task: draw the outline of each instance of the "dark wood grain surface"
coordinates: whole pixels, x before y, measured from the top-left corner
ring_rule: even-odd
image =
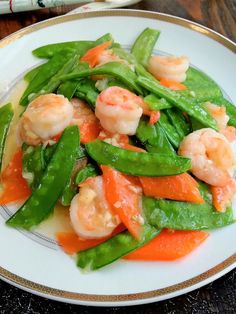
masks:
[[[64,312],[72,314],[76,313],[87,314],[93,313],[116,314],[126,313],[133,314],[137,313],[142,314],[147,313],[152,314],[156,313],[167,314],[191,313],[196,314],[207,313],[236,313],[236,269],[220,279],[200,289],[182,296],[169,300],[147,305],[119,308],[97,308],[78,306],[65,304],[41,298],[16,288],[0,280],[0,314],[16,313],[17,314],[31,314],[64,313]],[[199,23],[215,30],[236,42],[236,0],[230,0],[144,0],[140,3],[129,7],[131,9],[136,9],[149,10],[171,14],[191,20]],[[24,27],[43,20],[56,16],[64,14],[77,6],[68,6],[37,11],[0,16],[0,39]]]

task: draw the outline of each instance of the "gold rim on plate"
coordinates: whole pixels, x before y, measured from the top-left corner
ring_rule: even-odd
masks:
[[[58,300],[61,299],[75,303],[90,302],[103,303],[112,303],[115,305],[121,305],[120,303],[136,303],[135,301],[147,299],[149,302],[158,297],[164,296],[171,297],[170,294],[178,292],[180,294],[184,292],[184,289],[190,288],[194,289],[195,284],[199,286],[206,284],[214,276],[213,280],[221,276],[221,272],[226,273],[228,269],[236,262],[236,253],[222,262],[205,272],[186,281],[160,289],[139,293],[130,294],[110,295],[85,294],[66,291],[52,288],[35,283],[12,273],[1,267],[0,268],[0,277],[6,281],[25,290],[30,291],[36,294]],[[95,17],[112,16],[141,17],[159,20],[182,26],[202,34],[218,42],[229,49],[236,54],[236,44],[222,35],[208,28],[182,18],[177,17],[165,14],[148,11],[128,10],[112,10],[110,11],[102,11],[86,12],[58,17],[41,22],[25,28],[5,38],[0,41],[0,48],[4,47],[25,35],[46,27],[70,21]]]

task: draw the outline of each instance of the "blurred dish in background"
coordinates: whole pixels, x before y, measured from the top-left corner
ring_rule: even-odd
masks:
[[[2,0],[0,3],[0,14],[14,13],[17,12],[34,10],[53,7],[64,5],[69,5],[76,4],[87,3],[87,4],[76,9],[72,11],[74,13],[93,10],[97,10],[107,8],[115,8],[119,7],[133,4],[142,1],[140,0],[84,0],[61,0],[57,1],[51,0]]]

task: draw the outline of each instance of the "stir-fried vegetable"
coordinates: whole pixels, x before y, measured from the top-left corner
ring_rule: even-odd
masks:
[[[1,171],[3,153],[4,151],[4,147],[8,131],[11,121],[13,117],[13,112],[12,105],[9,103],[0,108],[0,169]]]
[[[47,217],[52,212],[56,202],[60,196],[64,189],[74,166],[77,155],[79,144],[79,135],[78,128],[74,126],[70,126],[64,131],[62,136],[50,161],[38,187],[33,193],[32,195],[26,202],[7,222],[7,226],[29,229],[38,224]]]
[[[34,49],[33,56],[49,59],[28,72],[23,78],[29,83],[20,100],[20,105],[28,107],[21,116],[17,126],[17,142],[23,144],[1,174],[2,192],[0,196],[0,205],[27,200],[6,223],[10,227],[29,229],[39,224],[51,214],[58,201],[64,206],[74,232],[59,231],[56,236],[58,242],[67,254],[76,254],[77,266],[83,269],[95,270],[107,265],[122,257],[130,260],[167,261],[186,256],[202,243],[208,236],[207,232],[200,230],[221,228],[234,222],[231,200],[236,190],[236,183],[228,171],[236,164],[229,141],[236,139],[236,108],[225,98],[219,86],[209,76],[191,66],[187,57],[167,56],[152,56],[154,47],[160,34],[158,30],[147,28],[137,38],[130,51],[121,48],[108,33],[94,41],[77,41],[51,44]],[[13,115],[11,103],[0,108],[0,168],[7,134]]]
[[[86,144],[86,148],[89,155],[100,164],[107,165],[111,166],[120,171],[131,175],[142,176],[164,176],[173,175],[181,173],[188,171],[191,167],[191,163],[190,159],[182,157],[165,155],[150,153],[135,152],[119,148],[98,140]]]

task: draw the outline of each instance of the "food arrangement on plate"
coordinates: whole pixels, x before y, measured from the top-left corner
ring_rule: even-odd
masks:
[[[56,239],[65,252],[76,256],[77,266],[83,269],[95,270],[111,263],[120,258],[151,261],[170,261],[186,256],[207,239],[210,230],[226,226],[234,222],[231,200],[236,190],[233,174],[235,159],[231,144],[236,138],[236,107],[223,95],[219,86],[205,74],[190,65],[187,56],[151,55],[160,34],[158,30],[147,28],[139,36],[129,51],[125,50],[113,39],[111,34],[106,34],[95,41],[80,41],[52,44],[35,49],[32,55],[49,60],[25,74],[25,79],[28,83],[17,108],[22,108],[17,124],[15,135],[18,147],[11,161],[3,170],[1,176],[2,189],[0,205],[26,201],[6,223],[10,227],[31,230],[51,215],[57,203],[63,204],[74,232],[57,231]],[[0,107],[0,155],[2,161],[4,145],[14,113],[11,103]]]

